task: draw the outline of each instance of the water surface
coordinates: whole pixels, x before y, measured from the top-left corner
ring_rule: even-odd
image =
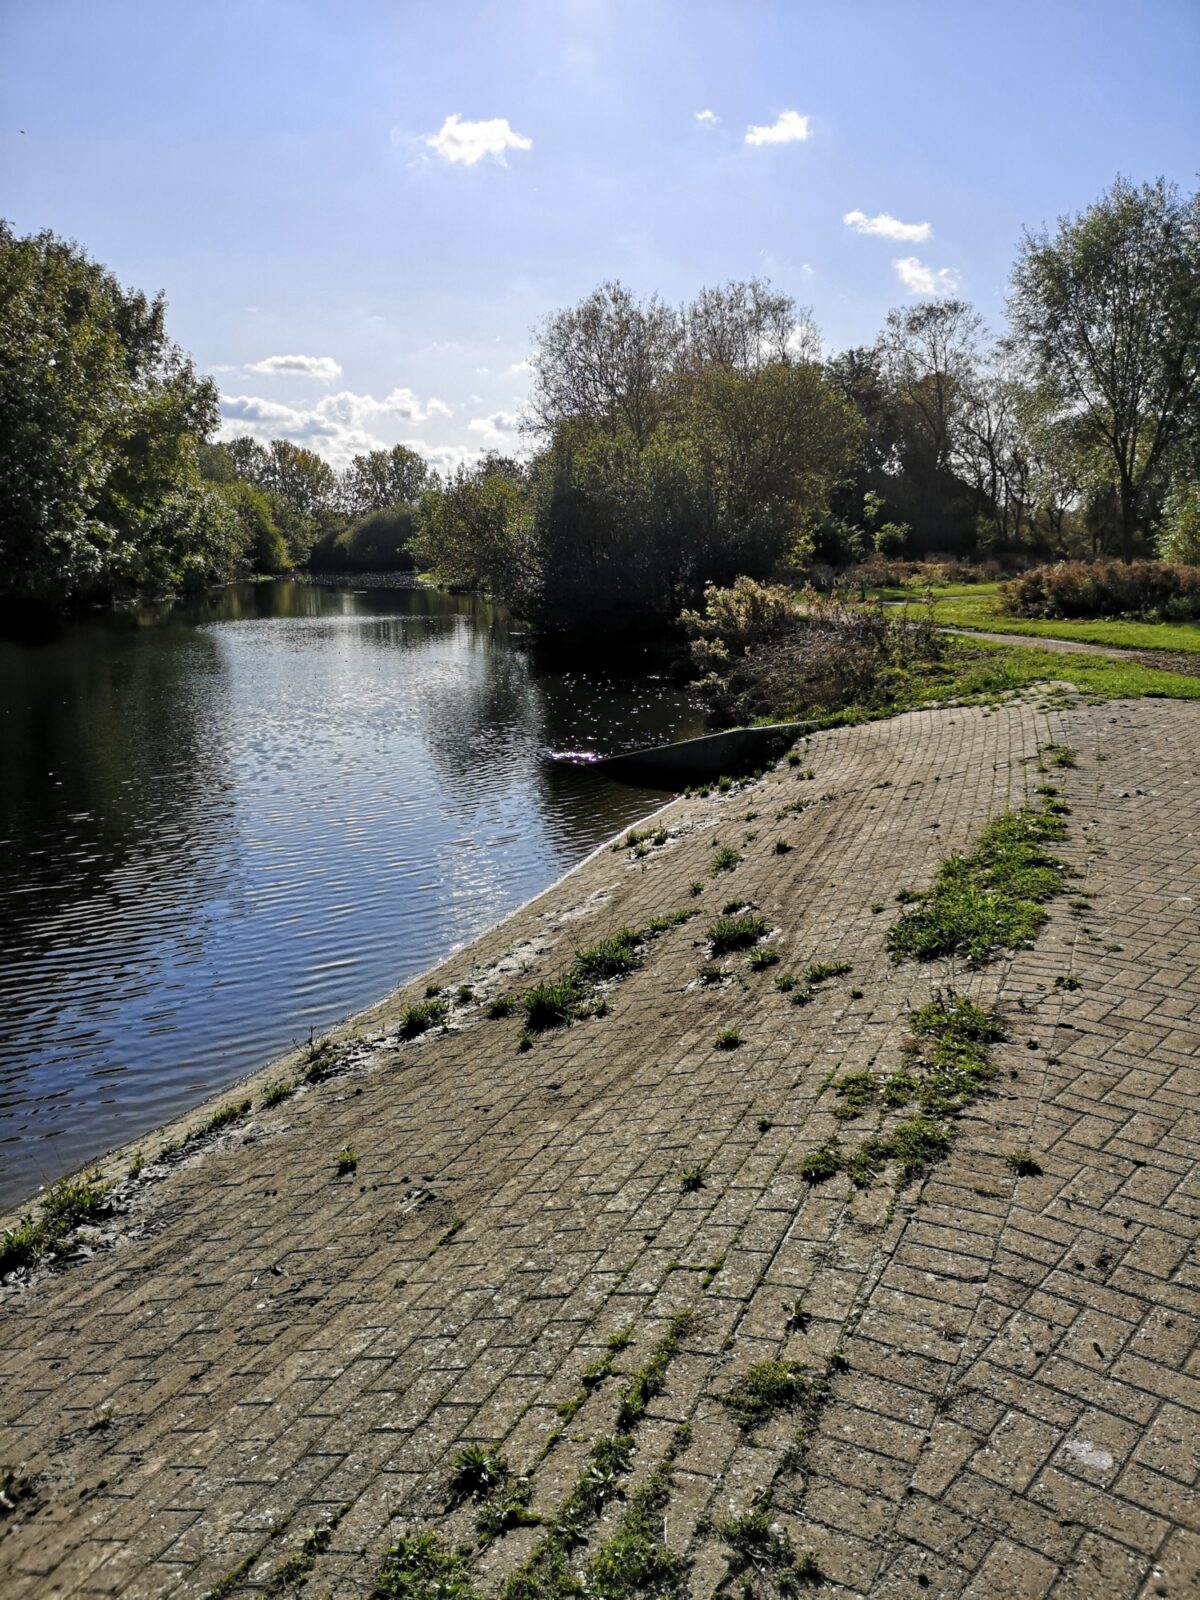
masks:
[[[333,590],[285,582],[233,587],[196,604],[69,624],[55,640],[35,647],[0,641],[0,1206],[17,1200],[73,1165],[170,1117],[298,1040],[365,1005],[514,908],[663,797],[547,760],[554,749],[620,750],[703,731],[700,713],[665,679],[541,665],[510,632],[505,614],[482,600],[425,590]]]

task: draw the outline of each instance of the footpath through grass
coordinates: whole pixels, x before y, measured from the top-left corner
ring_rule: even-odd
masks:
[[[998,584],[970,586],[957,585],[931,591],[934,620],[940,625],[1023,636],[1052,638],[1096,644],[1116,649],[1138,649],[1200,653],[1200,624],[1109,620],[1035,620],[1004,615],[998,608]],[[925,596],[919,591],[890,588],[875,591],[880,599],[905,601],[924,610]]]

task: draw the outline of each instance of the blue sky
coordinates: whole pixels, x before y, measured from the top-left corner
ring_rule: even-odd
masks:
[[[0,0],[0,211],[22,231],[48,226],[79,241],[129,283],[168,293],[171,332],[220,383],[231,430],[288,434],[341,462],[355,449],[405,439],[443,465],[516,439],[511,426],[527,391],[530,324],[611,276],[679,303],[706,283],[763,274],[810,306],[829,349],[872,340],[889,308],[956,287],[996,327],[1019,232],[1086,205],[1121,172],[1138,181],[1161,173],[1191,189],[1200,160],[1200,0],[909,3],[664,0],[440,0],[209,0],[197,7],[174,0]]]

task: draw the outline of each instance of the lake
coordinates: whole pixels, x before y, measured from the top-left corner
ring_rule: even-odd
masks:
[[[626,749],[704,732],[702,715],[681,690],[644,663],[636,676],[541,662],[488,601],[425,589],[335,589],[283,581],[233,586],[196,602],[69,622],[52,641],[34,646],[0,641],[0,1206],[14,1203],[84,1159],[144,1132],[411,977],[543,888],[603,840],[662,801],[662,792],[622,787],[586,768],[551,762],[550,752]]]

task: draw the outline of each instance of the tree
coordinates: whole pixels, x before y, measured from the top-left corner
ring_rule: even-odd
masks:
[[[262,472],[262,486],[287,503],[295,511],[306,517],[315,517],[318,512],[333,510],[337,489],[337,479],[332,469],[324,459],[312,451],[286,440],[273,439],[266,450],[267,459]]]
[[[343,511],[353,518],[399,505],[414,505],[429,479],[429,465],[415,452],[400,443],[388,450],[382,449],[355,456],[340,478],[339,495]]]
[[[897,404],[906,412],[910,435],[918,439],[934,470],[949,469],[963,406],[978,363],[978,339],[982,323],[980,317],[963,300],[947,299],[890,311],[879,345],[884,372]]]
[[[548,434],[561,422],[583,418],[614,428],[625,427],[640,445],[661,417],[663,388],[675,365],[682,338],[679,315],[654,296],[641,302],[619,282],[606,282],[577,306],[550,315],[535,329],[534,384],[530,404],[530,422],[534,429]]]
[[[820,355],[820,340],[809,308],[798,307],[792,296],[773,290],[766,280],[753,279],[748,282],[731,282],[718,288],[704,289],[683,313],[680,363],[693,372],[712,365],[743,372],[757,371],[765,365],[793,360],[815,361]]]
[[[1138,188],[1120,177],[1104,196],[1079,216],[1060,218],[1056,234],[1025,232],[1013,276],[1009,310],[1015,337],[1050,416],[1076,419],[1081,446],[1103,454],[1119,513],[1122,555],[1131,560],[1137,535],[1146,533],[1166,463],[1185,430],[1193,428],[1200,377],[1200,192],[1185,199],[1162,178]]]
[[[1200,483],[1179,481],[1166,496],[1162,526],[1159,537],[1159,553],[1163,560],[1200,565]]]
[[[705,577],[724,583],[739,575],[766,576],[805,526],[826,512],[833,489],[851,470],[864,426],[854,411],[815,365],[778,361],[756,370],[738,371],[713,364],[676,385],[673,424],[694,449],[714,505],[721,538],[712,552],[712,568]]]
[[[610,640],[624,633],[653,632],[672,622],[684,605],[698,598],[706,577],[719,559],[713,500],[692,442],[663,427],[641,444],[628,429],[613,430],[588,418],[562,425],[531,467],[521,539],[525,560],[513,569],[520,581],[507,595],[543,632]]]
[[[503,599],[513,598],[522,585],[522,557],[517,528],[522,502],[523,475],[498,458],[487,457],[474,468],[461,467],[444,483],[426,489],[418,503],[413,556],[421,567],[434,570],[447,582],[470,587],[486,587]]]
[[[981,320],[969,305],[951,298],[891,311],[878,344],[881,374],[888,392],[888,404],[896,445],[886,473],[872,483],[911,527],[918,550],[974,549],[979,503],[959,475],[963,414],[977,374]]]
[[[244,480],[234,479],[217,483],[216,492],[229,508],[237,522],[239,550],[242,562],[256,573],[272,574],[284,571],[290,565],[290,555],[285,538],[274,517],[271,502],[267,494]]]
[[[22,238],[0,222],[0,589],[14,595],[60,602],[223,577],[237,557],[236,528],[223,503],[200,484],[196,445],[213,431],[217,420],[217,392],[165,332],[165,300],[128,290],[77,246],[46,232]]]

